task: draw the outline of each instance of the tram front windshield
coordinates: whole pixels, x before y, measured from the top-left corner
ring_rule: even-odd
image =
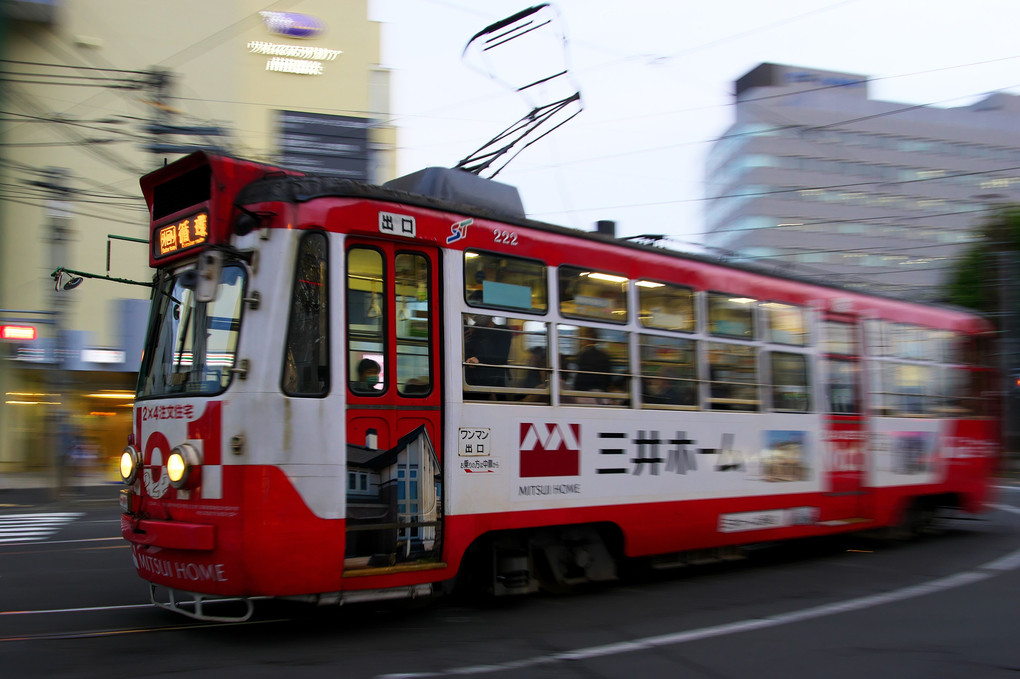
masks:
[[[219,283],[213,301],[198,301],[194,289],[194,269],[167,274],[158,279],[139,378],[138,398],[179,395],[208,395],[222,392],[229,385],[235,360],[245,283],[245,271],[240,265],[228,264],[222,267]]]

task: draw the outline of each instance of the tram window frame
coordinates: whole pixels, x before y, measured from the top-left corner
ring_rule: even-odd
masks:
[[[540,260],[474,249],[464,250],[463,259],[463,291],[466,304],[472,307],[505,310],[512,313],[530,313],[545,316],[549,310],[548,265]],[[538,267],[537,271],[531,272],[533,283],[529,286],[497,280],[506,277],[507,271],[514,273],[514,265],[521,268],[520,275],[528,276],[528,267]],[[528,306],[523,305],[524,288],[529,290]],[[493,276],[496,280],[488,280],[492,268],[503,273]]]
[[[630,332],[621,329],[559,323],[556,327],[557,348],[559,353],[560,402],[564,404],[629,407],[631,400],[631,386],[633,376],[630,372]],[[580,388],[577,384],[579,378],[583,384]],[[590,346],[594,351],[586,351]]]
[[[461,315],[463,361],[462,366],[462,393],[465,401],[476,401],[502,400],[527,403],[549,404],[551,391],[550,382],[553,369],[549,360],[549,323],[525,318],[499,317],[488,314],[468,312]],[[491,325],[484,326],[484,330],[501,340],[506,339],[507,351],[504,363],[479,360],[477,356],[470,356],[469,342],[480,322],[488,322],[491,318]],[[535,366],[528,361],[535,355],[534,348],[544,349],[543,365]],[[539,374],[539,382],[530,385],[528,375]],[[470,373],[480,373],[489,377],[469,379]],[[496,351],[502,352],[502,348],[497,346]]]
[[[698,340],[693,338],[641,333],[638,337],[638,349],[641,407],[655,409],[698,409],[700,404],[700,393]],[[650,387],[664,381],[665,392],[660,392]]]
[[[281,375],[281,391],[288,396],[308,398],[322,398],[329,394],[330,388],[331,360],[331,341],[329,304],[330,266],[329,239],[325,231],[311,230],[300,235],[295,253],[293,273]],[[299,367],[296,352],[310,348],[318,351],[318,360]],[[302,267],[305,254],[317,257],[317,276],[312,278]],[[318,318],[318,329],[313,333],[302,335],[300,326]],[[319,291],[318,300],[314,305],[310,300],[302,300],[300,292],[309,289]],[[318,252],[305,253],[306,249],[313,239],[319,241]],[[298,317],[299,303],[312,310],[301,318]]]
[[[939,331],[931,328],[921,327],[921,337],[922,347],[921,345],[922,360],[933,362],[938,362],[942,359],[940,350],[941,336]]]
[[[825,393],[823,397],[825,412],[832,414],[859,414],[862,408],[861,393],[861,377],[860,373],[862,366],[860,360],[846,356],[826,356],[822,360],[822,367],[824,374]],[[850,380],[838,383],[832,378],[835,373],[833,366],[850,367]],[[837,401],[837,388],[848,391],[849,400],[841,398]],[[844,407],[837,407],[836,402],[847,405]],[[838,395],[843,396],[842,392]]]
[[[892,323],[891,325],[893,340],[893,349],[892,356],[902,359],[911,360],[932,360],[933,353],[931,336],[929,329],[916,325],[904,323]]]
[[[634,283],[638,299],[638,319],[641,325],[648,328],[688,333],[697,332],[697,311],[696,296],[693,288],[645,279],[636,279]],[[655,306],[659,299],[664,306]],[[665,309],[661,312],[654,309]]]
[[[912,358],[907,349],[909,342],[908,336],[910,327],[906,324],[893,322],[889,324],[888,328],[889,334],[890,352],[890,356],[894,358]]]
[[[811,340],[808,319],[807,309],[803,306],[775,301],[765,301],[758,305],[764,319],[767,342],[793,346],[808,346]],[[789,330],[777,327],[783,320],[787,321],[795,314],[799,321],[799,329]]]
[[[709,380],[708,381],[709,395],[706,407],[713,410],[726,410],[756,412],[761,410],[761,393],[760,370],[757,346],[727,342],[708,341],[705,346]],[[735,373],[749,373],[738,364],[730,361],[717,361],[715,357],[722,356],[731,357],[735,354],[745,354],[736,358],[746,363],[750,360],[752,381],[733,379]]]
[[[432,323],[434,299],[432,284],[432,263],[424,253],[417,251],[398,251],[394,256],[394,303],[397,304],[394,336],[396,342],[394,383],[400,396],[411,398],[422,398],[432,393],[433,387]],[[401,299],[401,285],[413,283],[416,291],[413,299],[421,304],[421,293],[422,271],[424,271],[425,309],[412,309],[414,317],[400,317],[407,314],[405,303]],[[415,281],[404,281],[401,277],[401,258],[412,258],[425,266],[414,269]],[[419,331],[424,323],[424,332]]]
[[[217,283],[217,297],[209,302],[197,302],[191,283],[185,280],[194,269],[186,266],[161,274],[153,284],[156,292],[138,378],[138,399],[183,395],[193,396],[197,395],[210,396],[224,392],[230,385],[236,372],[232,370],[237,360],[237,348],[247,305],[243,302],[249,283],[248,267],[238,261],[227,261],[222,268]],[[209,364],[214,353],[230,360],[214,367]],[[195,355],[196,345],[201,345],[200,335],[204,340],[204,347]],[[191,322],[200,315],[205,322]]]
[[[561,315],[567,318],[618,324],[622,325],[629,323],[629,303],[628,294],[630,281],[628,277],[618,274],[570,265],[560,265],[557,270],[558,306]],[[576,293],[583,284],[592,289],[593,295],[580,295]],[[578,305],[576,301],[580,296],[592,302]],[[594,312],[586,313],[585,308],[591,308]],[[595,300],[605,300],[609,304],[604,304]],[[605,307],[609,311],[599,311],[600,307]]]
[[[938,399],[936,379],[937,375],[936,367],[926,363],[908,362],[891,360],[879,362],[877,366],[878,372],[875,376],[880,387],[878,394],[881,398],[880,406],[882,417],[930,417],[938,414],[937,403]],[[910,380],[906,378],[916,373]]]
[[[857,335],[857,325],[851,322],[831,319],[823,319],[820,324],[821,335],[818,344],[820,352],[824,354],[832,354],[844,356],[859,356],[859,339]],[[837,328],[844,330],[846,334],[833,332]],[[836,334],[844,335],[838,338]]]
[[[974,381],[975,371],[967,366],[940,366],[939,393],[939,398],[938,402],[941,414],[945,417],[970,417],[981,414],[982,403],[980,395],[975,396]]]
[[[812,411],[812,379],[811,364],[808,354],[783,351],[768,351],[770,407],[773,412],[791,412],[804,413]],[[798,382],[785,381],[780,382],[777,376],[781,373],[788,375],[792,373],[785,370],[781,371],[777,369],[777,358],[788,360],[795,359],[801,363],[800,373],[804,379]],[[783,400],[790,403],[791,399],[803,399],[798,407],[782,407],[778,404]]]
[[[938,329],[932,331],[933,335],[935,361],[942,364],[951,364],[958,363],[954,354],[954,348],[956,344],[957,333],[950,330]]]
[[[352,393],[360,397],[379,397],[386,393],[389,387],[388,368],[385,364],[387,352],[387,339],[388,297],[386,289],[387,261],[385,253],[378,248],[364,245],[356,245],[349,248],[345,254],[345,270],[344,281],[346,338],[348,362],[348,373],[347,386]],[[363,313],[365,318],[379,319],[377,326],[373,329],[355,329],[352,310],[365,308],[365,304],[355,303],[352,298],[352,273],[351,259],[354,252],[374,253],[378,263],[378,290],[373,286],[369,285],[367,309]],[[360,381],[357,371],[358,365],[366,359],[376,362],[380,368],[379,382],[373,386],[358,385]]]
[[[707,316],[708,330],[711,336],[748,340],[754,340],[758,338],[756,322],[758,299],[726,292],[709,291],[706,295]],[[737,314],[737,320],[730,318],[725,319],[720,317],[730,312],[746,310],[747,319],[741,321],[739,317],[746,314]],[[721,323],[738,323],[740,327],[731,330],[729,326],[721,327]]]
[[[866,346],[865,348],[868,356],[875,357],[885,357],[889,355],[890,351],[888,344],[888,323],[882,319],[870,318],[862,321]]]

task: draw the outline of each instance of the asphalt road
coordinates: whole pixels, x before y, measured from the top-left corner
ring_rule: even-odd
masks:
[[[612,585],[562,596],[538,595],[499,605],[449,599],[320,609],[282,602],[259,602],[254,619],[242,624],[204,624],[151,606],[145,584],[134,572],[129,552],[120,537],[114,486],[88,490],[87,496],[56,502],[46,492],[0,491],[0,673],[4,677],[223,677],[486,677],[655,678],[818,677],[1016,677],[1020,671],[1020,646],[1015,642],[1020,614],[1020,488],[1003,487],[994,510],[979,520],[943,519],[940,533],[907,543],[888,543],[860,537],[807,541],[755,550],[747,560],[663,573],[637,572]]]

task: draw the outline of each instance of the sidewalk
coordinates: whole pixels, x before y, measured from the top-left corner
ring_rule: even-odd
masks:
[[[113,479],[111,474],[100,471],[92,471],[81,475],[68,477],[64,488],[59,488],[57,476],[53,471],[0,473],[0,510],[6,505],[14,504],[19,506],[32,505],[88,503],[109,503],[115,506],[119,501],[120,489],[125,486],[117,479]]]
[[[10,489],[55,488],[58,484],[58,478],[56,472],[52,470],[43,471],[0,473],[0,491]],[[104,470],[94,470],[78,475],[67,475],[66,485],[83,487],[104,486],[122,486],[121,482],[114,473],[110,473]]]

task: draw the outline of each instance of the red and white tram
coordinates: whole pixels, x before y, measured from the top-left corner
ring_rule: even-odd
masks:
[[[986,321],[963,311],[869,295],[528,220],[514,189],[461,171],[432,169],[377,187],[198,152],[146,176],[140,181],[151,215],[150,263],[157,271],[130,443],[122,458],[122,530],[140,576],[151,584],[153,601],[196,617],[217,619],[208,602],[226,598],[247,602],[237,617],[249,616],[254,597],[289,597],[325,604],[431,594],[461,576],[502,595],[613,578],[620,559],[646,556],[658,564],[683,563],[688,555],[753,543],[891,526],[918,527],[943,505],[977,513],[985,505],[1000,449]]]

